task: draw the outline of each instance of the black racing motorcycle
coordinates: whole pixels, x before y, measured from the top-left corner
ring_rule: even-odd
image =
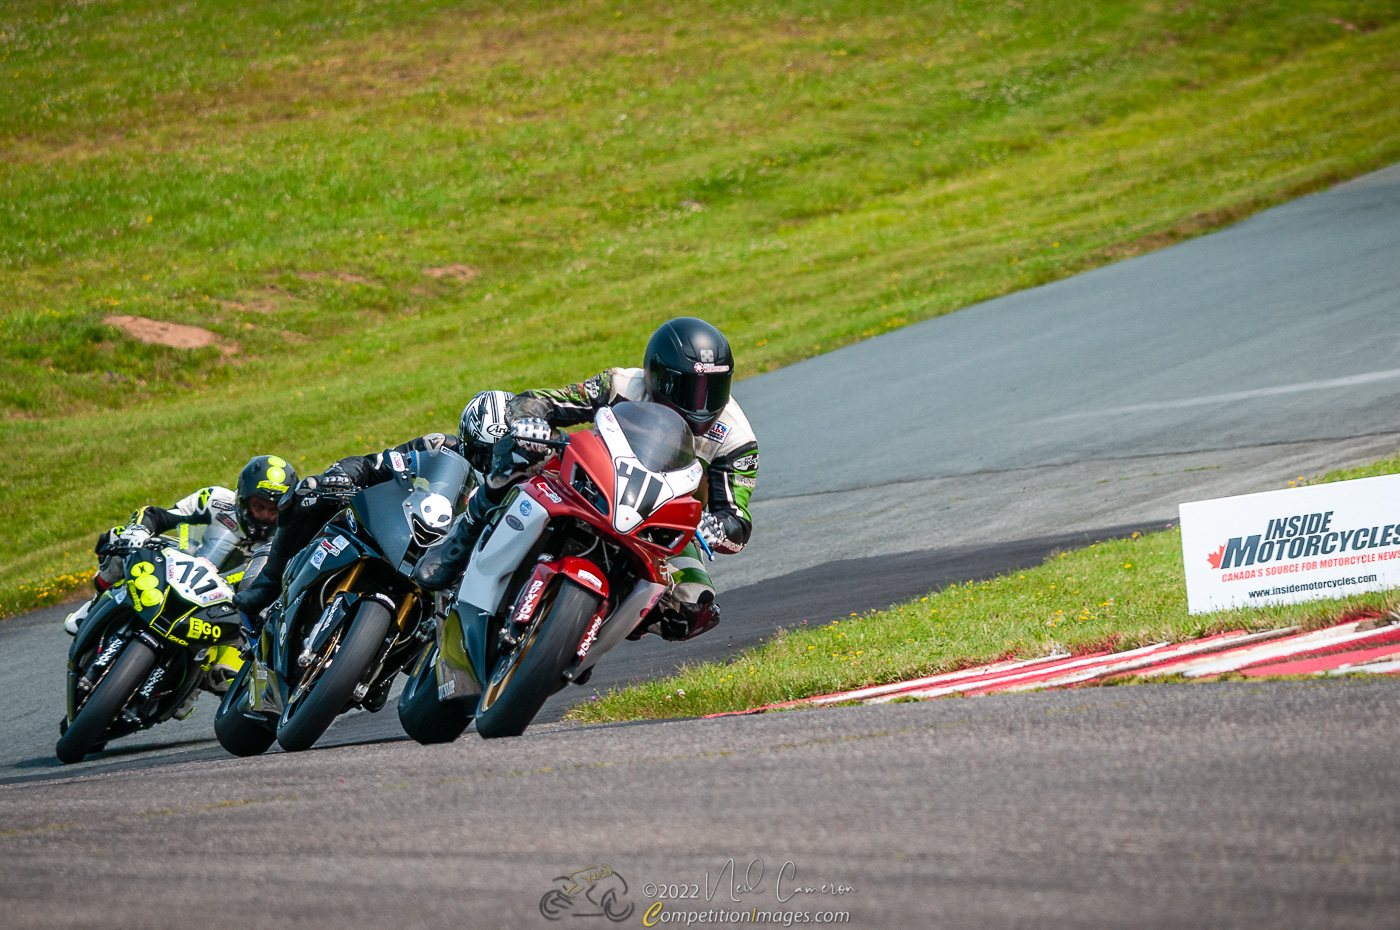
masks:
[[[233,589],[209,559],[182,551],[180,540],[155,535],[136,547],[116,539],[101,554],[124,556],[125,579],[94,599],[84,614],[69,652],[66,716],[62,722],[55,753],[63,763],[79,762],[88,752],[100,750],[106,742],[175,718],[183,719],[192,710],[201,688],[218,693],[225,689],[240,660],[235,647],[242,643],[239,615],[231,603]]]
[[[223,748],[240,757],[263,753],[275,739],[286,752],[310,749],[339,714],[358,706],[374,713],[384,706],[397,673],[414,663],[434,636],[433,600],[410,579],[414,567],[428,547],[442,538],[464,503],[471,469],[465,459],[448,449],[392,455],[396,473],[391,480],[358,491],[323,492],[321,496],[348,504],[307,547],[290,560],[283,576],[283,589],[255,643],[250,644],[248,659],[229,687],[216,716],[215,732]],[[256,558],[248,571],[257,572]]]

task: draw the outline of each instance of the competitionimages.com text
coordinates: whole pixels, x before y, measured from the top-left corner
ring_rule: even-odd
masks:
[[[797,924],[842,924],[850,922],[849,911],[771,911],[754,908],[746,911],[732,910],[720,908],[684,911],[667,909],[662,901],[651,905],[643,914],[643,925],[649,927],[665,925],[687,927],[698,924],[752,924],[790,927]]]

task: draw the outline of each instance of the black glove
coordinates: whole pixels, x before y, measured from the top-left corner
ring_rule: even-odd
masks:
[[[486,478],[486,487],[493,491],[498,491],[528,473],[531,468],[545,458],[545,454],[533,452],[525,448],[512,436],[506,436],[493,444],[491,469]]]
[[[349,476],[341,473],[331,472],[318,476],[313,475],[305,477],[297,484],[292,493],[296,506],[308,507],[318,502],[321,496],[328,493],[341,493],[355,490],[355,483]]]

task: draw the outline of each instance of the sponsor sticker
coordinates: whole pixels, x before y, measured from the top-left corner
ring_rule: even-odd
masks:
[[[696,362],[693,366],[694,372],[706,374],[717,373],[726,373],[730,371],[730,366],[724,365]]]
[[[593,643],[596,641],[599,630],[603,621],[603,615],[600,614],[594,618],[581,642],[576,654],[579,659],[585,658]]]
[[[217,518],[219,522],[232,531],[238,531],[239,527],[235,519],[227,513],[220,513]]]
[[[403,456],[398,451],[390,450],[390,460],[392,468],[396,471],[401,472],[407,470]]]
[[[1181,504],[1181,531],[1189,611],[1194,614],[1236,607],[1293,603],[1380,590],[1400,585],[1400,523],[1388,522],[1400,515],[1400,474]]]
[[[525,525],[513,514],[507,516],[505,521],[511,528],[519,531],[523,531]]]
[[[525,517],[529,516],[533,509],[531,501],[526,498],[522,498],[519,504],[519,511],[521,516]]]
[[[313,566],[320,568],[327,557],[338,555],[349,542],[344,536],[337,536],[334,540],[328,539],[322,539],[319,545],[311,557],[310,561]]]
[[[726,424],[716,421],[705,434],[705,438],[718,442],[723,442],[727,435],[729,428]]]
[[[602,584],[600,579],[589,571],[580,569],[577,572],[578,577],[590,584],[594,587],[601,590]]]
[[[759,454],[755,452],[741,457],[734,462],[733,466],[736,471],[747,471],[756,470],[759,466]]]
[[[539,491],[549,498],[553,503],[561,503],[561,497],[550,488],[547,482],[542,479],[537,479],[535,486]]]
[[[533,580],[522,601],[514,619],[515,624],[523,624],[527,622],[532,614],[544,587],[544,582],[539,579]]]

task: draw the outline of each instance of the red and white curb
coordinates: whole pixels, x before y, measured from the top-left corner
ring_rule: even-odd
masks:
[[[758,713],[769,710],[857,701],[874,705],[909,698],[934,698],[953,695],[977,695],[1069,687],[1129,676],[1148,678],[1175,675],[1202,680],[1233,672],[1252,677],[1359,673],[1400,674],[1400,625],[1394,616],[1381,620],[1389,625],[1375,626],[1376,619],[1352,621],[1310,633],[1299,633],[1296,627],[1250,633],[1242,631],[1228,632],[1184,643],[1161,643],[1116,653],[1107,651],[1078,656],[1061,653],[1033,659],[1003,661],[903,682],[867,687],[753,708],[749,710],[708,715],[713,717]]]

